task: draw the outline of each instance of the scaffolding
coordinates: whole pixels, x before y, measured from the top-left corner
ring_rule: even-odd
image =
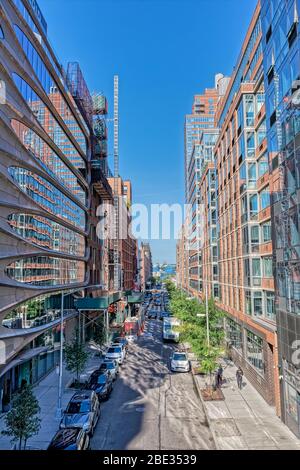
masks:
[[[67,66],[67,70],[66,75],[67,85],[70,92],[74,98],[79,109],[90,127],[92,126],[93,104],[92,98],[84,78],[78,62],[69,62]]]

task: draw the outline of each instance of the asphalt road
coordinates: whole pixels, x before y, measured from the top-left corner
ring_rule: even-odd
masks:
[[[194,388],[191,373],[170,373],[169,368],[169,359],[172,349],[177,346],[169,343],[165,344],[161,340],[162,324],[161,320],[147,320],[144,334],[135,342],[130,344],[128,353],[109,400],[103,403],[101,409],[101,416],[91,442],[92,449],[105,450],[148,450],[213,449],[212,437],[206,421],[203,408]]]

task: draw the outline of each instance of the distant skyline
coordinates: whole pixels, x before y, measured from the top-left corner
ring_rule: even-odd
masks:
[[[118,73],[120,82],[120,173],[122,177],[131,179],[133,188],[133,202],[148,205],[152,203],[184,204],[184,177],[183,130],[185,114],[190,113],[194,94],[202,93],[205,88],[213,87],[215,73],[231,74],[257,1],[223,0],[84,0],[39,0],[39,5],[47,21],[49,39],[63,65],[70,60],[79,62],[90,90],[102,91],[108,97],[110,113],[113,109],[113,75]],[[150,240],[154,263],[166,261],[172,264],[176,262],[176,240]],[[111,153],[112,131],[110,127],[110,149]]]

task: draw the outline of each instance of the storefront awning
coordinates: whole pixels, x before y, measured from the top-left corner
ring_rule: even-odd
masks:
[[[134,294],[133,294],[129,296],[128,297],[128,303],[132,304],[137,303],[142,303],[143,299],[143,294],[141,293],[136,293]]]

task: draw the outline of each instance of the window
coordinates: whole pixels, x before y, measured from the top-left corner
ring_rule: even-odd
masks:
[[[261,282],[261,262],[260,258],[253,258],[252,261],[252,276],[253,286],[260,286]]]
[[[265,174],[269,170],[268,159],[267,153],[265,153],[258,161],[258,176],[259,178]]]
[[[226,320],[226,325],[227,341],[229,341],[231,346],[238,350],[238,351],[242,352],[243,347],[242,332],[242,327],[236,322],[228,318]]]
[[[246,95],[245,98],[245,105],[246,123],[246,127],[249,127],[254,126],[254,99],[253,95]]]
[[[273,267],[272,258],[270,257],[265,257],[262,259],[263,265],[263,276],[267,278],[272,278],[273,276]]]
[[[248,185],[249,189],[254,189],[256,186],[257,177],[256,174],[256,163],[252,163],[248,165]]]
[[[247,135],[247,156],[248,158],[252,158],[255,157],[255,133],[253,132],[248,132]]]
[[[262,303],[262,292],[260,291],[254,291],[253,296],[253,310],[254,316],[262,316],[263,312]]]
[[[246,314],[251,316],[252,314],[252,308],[251,295],[251,291],[246,290],[245,293],[245,300]]]
[[[10,264],[6,269],[7,275],[18,282],[24,283],[37,286],[43,286],[66,285],[85,281],[85,264],[83,261],[73,260],[43,256],[35,256],[35,257],[17,260]]]
[[[267,242],[271,241],[271,223],[269,222],[265,223],[261,226],[262,235],[262,239],[263,243],[267,243]]]
[[[259,127],[257,131],[257,144],[259,147],[265,138],[266,136],[266,123],[264,119],[263,121]]]
[[[242,131],[244,127],[244,118],[243,111],[244,113],[243,106],[243,102],[242,100],[238,108],[237,113],[237,118],[238,128],[241,128]]]
[[[250,217],[251,219],[255,219],[257,218],[258,206],[258,199],[257,194],[255,194],[250,196],[249,201]]]
[[[260,374],[264,375],[264,369],[263,346],[263,342],[262,338],[247,330],[247,348],[246,353],[247,359],[250,363]]]
[[[267,292],[265,293],[266,303],[266,317],[271,320],[275,320],[275,304],[274,293],[272,292]]]
[[[265,101],[265,97],[264,93],[260,92],[256,95],[256,112],[259,113]]]
[[[260,210],[263,210],[269,206],[270,206],[270,194],[269,189],[264,189],[260,194]]]
[[[251,231],[251,251],[254,252],[258,252],[259,248],[259,226],[257,225],[253,226],[252,225],[250,229]]]

